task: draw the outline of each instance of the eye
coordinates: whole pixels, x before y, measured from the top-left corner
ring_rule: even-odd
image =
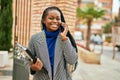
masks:
[[[60,18],[57,18],[57,20],[60,20]]]
[[[49,17],[50,21],[51,20],[55,19],[53,17]]]

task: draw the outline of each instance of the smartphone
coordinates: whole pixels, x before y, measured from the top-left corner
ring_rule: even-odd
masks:
[[[64,31],[64,27],[62,25],[61,23],[59,28],[62,33]]]

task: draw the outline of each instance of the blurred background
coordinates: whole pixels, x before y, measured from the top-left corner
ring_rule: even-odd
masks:
[[[47,7],[51,6],[55,6],[59,7],[62,11],[64,15],[67,25],[68,23],[69,29],[75,39],[77,46],[89,51],[90,52],[94,52],[102,54],[108,57],[112,60],[117,60],[115,61],[120,62],[120,0],[0,0],[0,80],[12,80],[13,68],[15,51],[15,42],[17,42],[21,44],[26,47],[27,47],[30,37],[34,34],[41,31],[41,26],[40,21],[41,23],[41,17],[43,10]],[[78,79],[79,80],[89,80],[89,78],[87,79]],[[120,78],[120,74],[116,80]],[[78,73],[74,74],[77,75]],[[110,79],[113,80],[113,78]],[[94,79],[90,79],[93,80],[95,80]],[[95,78],[99,80],[100,78],[99,79]]]

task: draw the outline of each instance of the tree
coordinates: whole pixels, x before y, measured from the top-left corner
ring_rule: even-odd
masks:
[[[108,22],[110,23],[105,24],[105,26],[103,26],[104,30],[103,28],[103,33],[112,33],[112,28],[111,30],[112,24],[112,22]]]
[[[98,8],[94,8],[94,6],[92,5],[88,5],[84,8],[77,8],[77,18],[80,18],[81,20],[85,20],[85,21],[87,24],[87,33],[86,37],[87,35],[86,40],[87,38],[86,43],[86,49],[90,50],[89,47],[90,42],[91,30],[91,25],[94,19],[95,19],[99,18],[103,16],[105,12],[106,11]]]
[[[9,50],[12,46],[11,39],[12,41],[12,25],[13,21],[12,12],[12,0],[0,0],[0,50]]]
[[[79,8],[81,4],[82,0],[77,0],[77,7]],[[79,24],[80,20],[78,17],[76,20],[75,26],[76,24],[76,28],[78,24]]]

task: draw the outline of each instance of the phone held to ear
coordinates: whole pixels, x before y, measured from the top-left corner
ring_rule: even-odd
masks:
[[[62,23],[61,23],[59,28],[62,33],[64,30],[63,25],[62,27]]]

